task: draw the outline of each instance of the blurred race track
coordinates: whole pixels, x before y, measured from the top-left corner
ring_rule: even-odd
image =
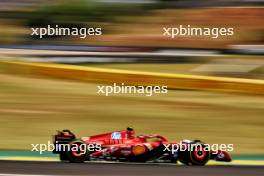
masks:
[[[197,166],[180,166],[176,165],[142,164],[117,164],[93,163],[75,164],[69,163],[49,162],[9,161],[0,161],[0,176],[11,175],[76,175],[94,175],[99,176],[103,175],[114,176],[130,176],[134,175],[141,176],[139,175],[149,176],[164,175],[199,176],[210,176],[208,175],[217,176],[232,176],[236,175],[243,176],[262,176],[264,172],[264,166],[205,166],[201,167]]]

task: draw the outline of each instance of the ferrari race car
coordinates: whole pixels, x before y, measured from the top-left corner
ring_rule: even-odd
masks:
[[[206,148],[205,144],[199,140],[183,140],[179,143],[173,142],[168,142],[168,140],[162,136],[156,134],[152,135],[143,135],[135,136],[135,131],[130,127],[125,130],[118,131],[85,137],[78,138],[69,130],[58,131],[58,133],[53,136],[54,148],[53,153],[59,154],[61,161],[67,161],[75,163],[79,163],[87,161],[109,161],[132,162],[147,162],[170,163],[177,163],[178,161],[186,165],[205,165],[210,160],[230,162],[232,158],[228,152],[219,150],[215,151],[205,150]],[[180,151],[180,147],[186,149]]]

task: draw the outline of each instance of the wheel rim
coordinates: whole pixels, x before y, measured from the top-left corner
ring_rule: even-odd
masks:
[[[74,143],[71,145],[75,145],[79,146],[74,148],[76,149],[76,148],[79,150],[73,150],[73,147],[71,147],[71,154],[76,157],[81,157],[85,155],[85,150],[80,147],[81,145],[81,143]]]
[[[199,150],[193,152],[195,159],[199,160],[199,161],[204,159],[206,156],[206,151],[205,151],[201,148],[197,149]]]

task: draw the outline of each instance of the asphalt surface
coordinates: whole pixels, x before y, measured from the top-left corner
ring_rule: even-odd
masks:
[[[22,174],[27,175],[68,175],[107,176],[155,176],[160,175],[164,176],[167,175],[196,176],[259,176],[263,176],[264,172],[264,166],[188,166],[176,165],[142,164],[131,164],[109,163],[84,163],[80,164],[74,163],[48,162],[19,161],[0,161],[0,176],[9,175],[18,175]]]

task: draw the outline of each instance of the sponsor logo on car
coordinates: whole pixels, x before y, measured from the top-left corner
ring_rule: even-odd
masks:
[[[120,132],[113,132],[111,135],[111,139],[118,140],[116,139],[121,139],[122,137]]]

